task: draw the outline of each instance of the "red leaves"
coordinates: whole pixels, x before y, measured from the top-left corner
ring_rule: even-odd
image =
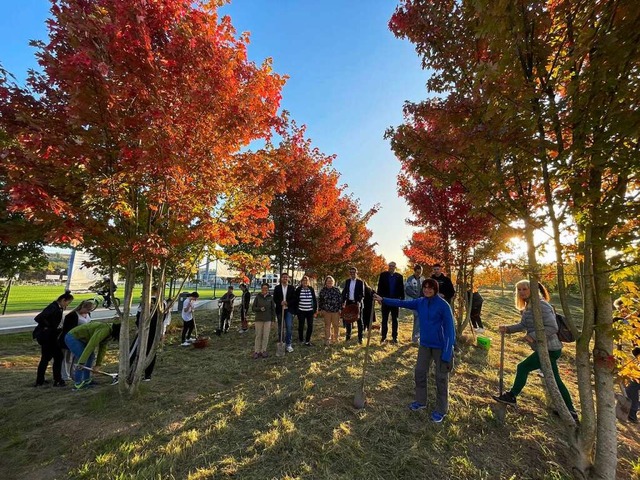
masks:
[[[229,19],[219,20],[214,7],[194,5],[188,0],[161,0],[150,2],[123,0],[102,0],[98,2],[68,2],[54,5],[48,44],[38,53],[44,76],[31,75],[28,81],[34,92],[2,88],[2,105],[11,115],[2,115],[3,126],[20,143],[6,163],[11,165],[12,207],[29,215],[33,221],[55,222],[51,237],[68,241],[69,218],[87,245],[117,254],[119,264],[131,258],[166,258],[194,244],[211,243],[232,244],[240,238],[248,240],[269,231],[266,206],[257,204],[252,186],[260,184],[276,170],[272,163],[253,157],[260,170],[253,180],[235,166],[237,150],[256,139],[268,137],[280,120],[276,117],[284,78],[272,72],[270,64],[259,66],[247,61],[245,42],[237,39]],[[273,189],[267,184],[256,197],[267,200]]]

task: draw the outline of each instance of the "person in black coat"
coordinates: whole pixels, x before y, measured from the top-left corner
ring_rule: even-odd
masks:
[[[382,272],[379,277],[378,284],[377,293],[380,297],[398,299],[404,300],[405,296],[404,289],[404,279],[399,273],[395,272],[396,266],[395,262],[388,263],[388,271]],[[392,307],[382,304],[382,318],[381,343],[385,342],[388,332],[388,319],[390,313],[392,318],[392,342],[397,344],[399,307]]]
[[[365,282],[364,286],[365,290],[363,301],[363,313],[362,318],[364,329],[366,330],[371,327],[370,323],[375,323],[376,319],[375,317],[374,298],[375,291]]]
[[[295,293],[295,288],[289,284],[289,276],[286,272],[281,274],[280,284],[274,288],[273,298],[276,306],[276,314],[278,326],[278,341],[282,342],[281,336],[283,315],[284,314],[286,350],[290,354],[293,350],[292,343],[292,336],[293,316],[296,312]]]
[[[345,281],[342,292],[343,308],[347,305],[357,304],[359,309],[359,313],[357,321],[358,337],[358,342],[362,344],[363,332],[364,328],[362,318],[362,309],[365,292],[365,282],[357,277],[357,269],[354,267],[350,267],[349,270],[350,278]],[[344,322],[346,333],[345,341],[350,341],[352,330],[352,323]]]
[[[484,299],[476,289],[475,293],[468,289],[466,296],[467,308],[471,304],[470,315],[470,320],[475,331],[477,333],[481,334],[485,332],[481,317],[481,312]]]
[[[432,274],[431,278],[435,279],[439,285],[439,296],[445,299],[453,309],[453,299],[455,295],[455,289],[451,280],[451,279],[442,273],[442,268],[440,264],[435,264],[432,268]]]
[[[37,387],[48,383],[45,379],[45,373],[49,362],[53,359],[53,370],[54,386],[65,386],[65,382],[62,380],[61,369],[63,354],[62,350],[58,342],[58,337],[60,332],[59,327],[63,317],[63,312],[72,301],[74,297],[68,291],[61,295],[34,318],[35,322],[38,324],[34,330],[32,336],[41,346],[41,358],[37,370],[37,375],[35,385]]]
[[[238,331],[240,333],[245,333],[248,329],[248,311],[250,307],[251,295],[248,288],[246,284],[242,283],[240,287],[242,291],[241,302],[241,313],[240,311],[241,319],[241,326]]]

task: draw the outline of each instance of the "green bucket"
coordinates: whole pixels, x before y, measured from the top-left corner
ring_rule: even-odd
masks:
[[[482,336],[478,336],[477,339],[477,345],[481,348],[486,349],[484,350],[489,350],[491,345],[491,339],[488,337]]]

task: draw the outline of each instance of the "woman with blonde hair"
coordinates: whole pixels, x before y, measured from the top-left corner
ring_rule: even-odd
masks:
[[[331,276],[326,276],[323,288],[319,291],[319,309],[322,313],[324,319],[325,333],[325,345],[328,345],[337,343],[339,333],[340,315],[342,304],[342,294],[340,289],[335,286],[335,279]]]
[[[499,326],[499,332],[507,334],[526,331],[525,339],[534,352],[517,365],[516,377],[511,390],[506,392],[499,396],[492,396],[496,401],[516,406],[516,399],[526,384],[529,373],[541,368],[537,347],[537,342],[532,310],[530,302],[531,296],[530,284],[528,280],[521,280],[515,286],[515,306],[521,313],[521,319],[520,323],[508,326]],[[558,328],[554,308],[549,304],[550,297],[548,292],[542,284],[538,283],[537,293],[541,296],[540,303],[547,344],[548,351],[555,380],[564,401],[572,417],[577,420],[578,416],[576,412],[569,392],[559,376],[557,361],[561,355],[562,343],[557,336]]]
[[[65,342],[65,337],[68,332],[77,326],[87,323],[91,321],[91,317],[90,313],[94,310],[95,306],[92,300],[84,300],[73,310],[65,316],[61,332],[58,340],[60,345],[63,350],[62,377],[64,381],[68,381],[72,379],[73,371],[73,366],[76,359],[73,354],[68,348]]]

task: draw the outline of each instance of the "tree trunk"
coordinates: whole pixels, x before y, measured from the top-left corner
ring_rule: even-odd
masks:
[[[131,363],[131,368],[127,380],[130,385],[130,394],[136,393],[142,380],[147,363],[146,361],[146,349],[150,328],[150,323],[152,315],[150,297],[153,280],[153,266],[149,261],[145,266],[141,303],[141,310],[139,319],[138,328],[136,356]]]
[[[536,337],[537,341],[536,349],[540,358],[541,368],[544,374],[544,381],[554,409],[559,412],[561,418],[563,423],[575,427],[575,422],[569,413],[568,409],[561,395],[554,377],[549,354],[547,341],[543,321],[538,287],[539,279],[539,266],[537,262],[534,238],[534,229],[530,218],[525,218],[525,238],[527,245],[527,256],[529,269],[530,295],[530,305],[533,313]]]
[[[592,251],[595,291],[595,324],[594,369],[597,416],[595,459],[592,478],[597,479],[614,479],[616,474],[617,458],[617,438],[614,391],[614,373],[616,364],[613,355],[614,344],[612,334],[612,300],[610,290],[610,282],[604,244],[606,233],[594,228],[594,234]]]
[[[135,283],[135,263],[129,262],[126,267],[125,272],[125,286],[123,304],[124,302],[121,318],[121,329],[119,343],[119,378],[122,379],[119,383],[119,390],[121,394],[129,393],[129,385],[126,380],[129,374],[129,353],[130,337],[129,333],[130,329],[130,314],[133,288]]]

